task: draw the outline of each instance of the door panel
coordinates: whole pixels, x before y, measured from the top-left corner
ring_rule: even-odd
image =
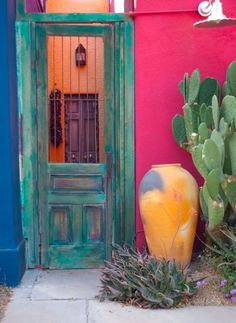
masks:
[[[114,199],[112,191],[113,171],[114,162],[113,158],[114,144],[114,123],[112,83],[113,65],[105,62],[112,62],[112,28],[108,26],[75,26],[64,26],[51,25],[37,27],[36,50],[38,54],[37,77],[38,155],[38,180],[41,251],[41,262],[44,267],[55,268],[93,268],[99,266],[110,254],[112,234],[112,216]],[[77,44],[83,42],[87,52],[87,60],[86,65],[81,66],[72,60]]]
[[[62,245],[69,244],[73,241],[72,230],[72,219],[71,208],[67,206],[62,206],[56,207],[58,206],[50,207],[49,215],[50,217],[50,245]]]

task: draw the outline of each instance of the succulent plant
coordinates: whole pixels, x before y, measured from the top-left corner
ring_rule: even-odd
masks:
[[[182,95],[184,92],[184,98],[185,104],[183,108],[183,115],[178,115],[173,118],[172,125],[173,133],[179,145],[191,153],[193,161],[197,169],[205,180],[205,184],[200,190],[200,202],[204,217],[207,221],[210,229],[213,229],[224,221],[228,221],[229,215],[232,219],[232,212],[236,215],[236,60],[229,65],[227,73],[227,80],[223,87],[223,91],[224,97],[221,104],[219,100],[220,92],[218,82],[211,78],[207,78],[201,82],[200,75],[198,70],[194,71],[190,79],[187,75],[180,84]],[[236,216],[233,224],[236,226]]]
[[[184,297],[191,296],[197,292],[197,283],[189,279],[187,271],[180,269],[174,260],[156,259],[145,252],[141,253],[129,247],[123,247],[115,246],[113,254],[112,260],[105,263],[105,267],[102,271],[101,281],[102,285],[100,299],[107,299],[135,305],[145,308],[167,308],[176,307]]]
[[[227,72],[227,83],[229,93],[236,97],[236,77],[235,79],[236,71],[236,64],[234,60],[229,66]]]
[[[235,296],[236,280],[236,229],[231,227],[227,227],[224,223],[213,230],[208,230],[206,231],[208,239],[207,243],[203,242],[207,248],[210,252],[207,253],[209,258],[210,255],[211,262],[217,271],[223,275],[224,279],[219,282],[225,297],[231,299],[231,297]]]

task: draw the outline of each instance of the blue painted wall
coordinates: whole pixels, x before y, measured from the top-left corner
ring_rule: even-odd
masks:
[[[19,174],[18,153],[18,123],[17,102],[16,79],[16,65],[15,42],[15,0],[0,0],[0,31],[1,39],[0,62],[0,109],[1,113],[0,124],[0,141],[1,145],[0,162],[0,283],[5,283],[10,286],[14,286],[18,284],[25,269],[24,240],[23,242],[22,231],[20,201]]]

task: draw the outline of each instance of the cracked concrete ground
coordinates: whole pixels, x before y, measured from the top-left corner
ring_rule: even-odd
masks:
[[[110,302],[100,302],[95,298],[99,292],[99,270],[48,270],[44,271],[40,270],[28,270],[25,275],[20,286],[14,289],[14,293],[11,302],[9,303],[2,323],[37,323],[41,322],[50,323],[104,323],[108,322],[115,323],[121,322],[130,323],[150,323],[154,322],[163,323],[221,323],[227,320],[227,323],[236,323],[236,306],[208,307],[188,307],[179,309],[167,310],[145,310]]]

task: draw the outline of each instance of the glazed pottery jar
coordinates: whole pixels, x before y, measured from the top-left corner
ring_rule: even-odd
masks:
[[[146,240],[150,254],[158,258],[173,259],[184,268],[190,263],[195,235],[198,216],[198,210],[199,206],[198,197],[198,186],[195,180],[189,172],[182,168],[180,164],[167,164],[165,165],[154,165],[150,171],[146,173],[141,182],[140,187],[140,194],[139,198],[141,215],[143,223]]]

